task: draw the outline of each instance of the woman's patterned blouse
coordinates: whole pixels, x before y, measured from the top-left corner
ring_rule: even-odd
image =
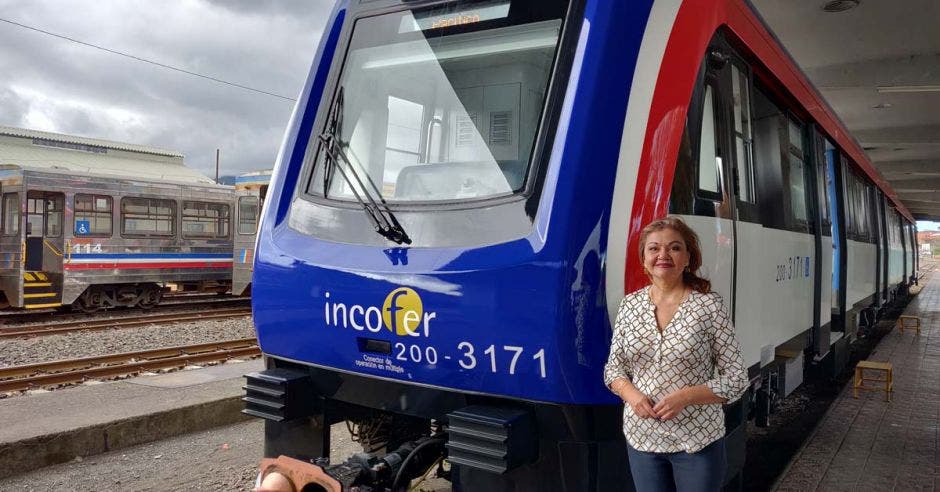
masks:
[[[719,294],[713,292],[704,294],[693,291],[679,306],[673,318],[660,334],[657,328],[654,305],[647,286],[624,297],[618,311],[609,358],[605,368],[604,379],[607,386],[619,378],[629,378],[638,390],[655,402],[672,392],[685,387],[705,384],[716,395],[730,402],[740,397],[748,385],[747,373],[732,324]],[[645,419],[637,417],[629,404],[624,404],[624,433],[629,444],[639,451],[664,453],[681,452],[697,452],[725,435],[723,408],[719,404],[689,405],[672,420]]]

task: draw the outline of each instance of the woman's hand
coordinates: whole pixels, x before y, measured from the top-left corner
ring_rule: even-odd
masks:
[[[690,404],[686,389],[684,388],[672,392],[661,399],[652,408],[656,418],[663,420],[669,420],[675,418],[684,408]]]
[[[622,400],[629,404],[635,415],[641,418],[657,418],[657,417],[653,409],[653,404],[649,397],[634,388],[626,389],[620,394]]]
[[[653,410],[653,404],[651,399],[637,389],[628,379],[620,378],[611,383],[610,388],[613,392],[632,408],[634,414],[641,418],[658,418]]]

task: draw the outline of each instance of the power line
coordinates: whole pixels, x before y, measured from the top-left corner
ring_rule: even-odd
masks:
[[[86,42],[13,21],[0,17],[0,21],[19,27],[41,33],[103,51],[175,71],[235,87],[290,101],[296,101],[293,98],[231,82],[214,77],[190,71],[133,55]]]

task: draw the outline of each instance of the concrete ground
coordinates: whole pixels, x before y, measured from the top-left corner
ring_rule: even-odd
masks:
[[[940,455],[937,448],[940,443],[940,275],[933,274],[903,313],[921,318],[921,333],[907,329],[902,334],[897,328],[883,338],[867,360],[892,363],[894,377],[894,391],[891,402],[884,401],[884,393],[875,391],[860,392],[859,399],[854,399],[852,384],[846,385],[821,422],[777,482],[777,491],[931,491],[940,490]]]
[[[242,414],[243,374],[262,369],[261,359],[242,363],[229,363],[206,368],[98,384],[84,385],[0,400],[0,462],[0,478],[23,473],[43,467],[148,442],[246,420]]]

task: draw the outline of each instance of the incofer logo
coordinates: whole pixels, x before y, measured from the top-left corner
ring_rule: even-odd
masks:
[[[425,312],[423,303],[419,294],[411,288],[400,287],[387,294],[381,308],[373,305],[367,307],[357,304],[348,305],[342,302],[330,302],[331,293],[327,292],[325,296],[327,300],[324,304],[324,314],[326,325],[353,329],[359,331],[367,330],[373,333],[380,333],[383,328],[399,336],[428,337],[430,329],[430,321],[436,317],[436,312]]]

